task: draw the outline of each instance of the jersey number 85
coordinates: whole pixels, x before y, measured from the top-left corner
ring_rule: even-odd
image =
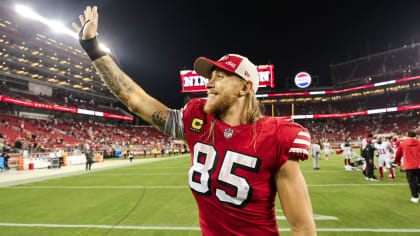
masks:
[[[252,172],[258,172],[260,164],[260,160],[259,158],[228,150],[227,150],[223,159],[217,178],[218,183],[226,188],[233,189],[236,194],[231,195],[225,190],[221,188],[215,188],[215,196],[222,204],[238,208],[244,208],[252,197],[253,190],[246,178],[243,177],[236,174],[236,170],[240,169]],[[212,183],[211,174],[216,171],[219,156],[214,146],[198,142],[194,145],[193,162],[189,172],[189,184],[192,190],[196,192],[198,195],[207,197],[212,195],[211,188]]]

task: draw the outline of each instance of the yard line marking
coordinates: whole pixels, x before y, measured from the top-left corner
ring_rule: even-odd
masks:
[[[189,188],[189,186],[187,185],[180,185],[178,186],[12,186],[0,187],[0,189],[2,188],[17,189],[136,189],[140,188],[153,189],[180,189]],[[310,184],[306,186],[311,187],[337,187],[360,186],[378,186],[376,187],[385,186],[406,186],[409,184],[400,184],[394,183],[396,184],[389,183],[391,184]]]
[[[190,187],[188,186],[12,186],[10,187],[5,187],[3,188],[16,189],[145,189],[179,189],[185,189]]]
[[[108,225],[80,225],[58,224],[32,224],[10,223],[0,223],[0,226],[6,226],[27,227],[39,227],[60,228],[103,228],[107,229],[111,228],[116,229],[128,229],[149,230],[202,230],[198,227],[180,227],[152,226],[126,226],[120,225],[116,226]]]
[[[339,218],[334,216],[330,216],[315,214],[313,214],[314,220],[339,220]],[[287,220],[285,216],[276,216],[276,219],[279,220]],[[283,210],[281,209],[275,209],[275,212],[283,212]]]
[[[152,175],[188,175],[188,172],[181,172],[183,173],[177,172],[179,173],[131,173],[119,173],[99,174],[95,174],[95,173],[92,175],[99,176],[129,176]]]
[[[377,183],[379,184],[372,184],[367,183],[363,184],[309,184],[306,186],[311,187],[339,187],[356,186],[407,186],[408,184],[409,183],[403,184],[405,183],[391,183],[383,184]]]
[[[159,169],[184,169],[188,171],[189,167],[190,166],[180,167],[167,167],[161,166],[163,167],[158,167],[142,168],[131,168],[127,169],[127,171],[132,170],[144,170]]]
[[[316,220],[339,220],[339,218],[337,217],[332,216],[318,215],[313,215],[313,219]],[[276,219],[279,220],[287,220],[285,216],[276,216]]]
[[[148,230],[179,230],[183,231],[187,230],[194,231],[198,231],[202,230],[198,227],[183,227],[161,226],[128,226],[120,225],[116,226],[108,225],[81,225],[59,224],[32,224],[10,223],[0,223],[0,226],[25,227],[36,227],[59,228],[101,228],[108,229],[113,227],[115,229],[125,229]],[[383,232],[388,233],[386,232],[407,233],[419,233],[420,229],[399,229],[397,228],[393,229],[377,228],[379,229],[371,228],[317,228],[316,230],[319,232]],[[290,228],[277,228],[281,232],[291,232]]]
[[[420,232],[420,229],[385,229],[381,228],[377,229],[373,228],[317,228],[317,231],[328,232],[383,232],[387,233],[388,232],[409,233]]]

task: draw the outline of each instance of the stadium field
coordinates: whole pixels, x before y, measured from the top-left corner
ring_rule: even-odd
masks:
[[[141,164],[101,171],[94,171],[83,174],[20,185],[0,188],[0,235],[201,235],[199,228],[196,204],[188,186],[188,178],[189,156],[178,158],[169,158],[165,161]],[[386,180],[376,182],[366,181],[361,172],[344,172],[343,160],[342,156],[332,155],[329,160],[320,160],[320,170],[316,171],[312,169],[312,160],[301,162],[301,168],[307,182],[312,201],[315,219],[319,235],[420,235],[420,204],[411,203],[408,185],[404,174],[397,171],[397,180],[393,182]],[[288,224],[284,217],[277,199],[277,211],[280,235],[291,235]]]

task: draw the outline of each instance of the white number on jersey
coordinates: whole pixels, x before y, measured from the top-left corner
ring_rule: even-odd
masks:
[[[213,146],[202,143],[197,142],[194,146],[194,150],[193,163],[189,171],[189,181],[190,187],[200,195],[205,196],[211,196],[211,180],[210,175],[215,171],[217,162],[218,156],[217,152]],[[199,181],[197,180],[199,177]]]
[[[246,178],[236,175],[236,169],[242,169],[247,171],[256,172],[259,170],[260,162],[259,158],[228,150],[227,150],[217,178],[218,183],[228,188],[235,190],[236,194],[235,195],[231,195],[225,190],[218,188],[215,189],[215,196],[222,204],[240,208],[244,208],[252,196],[253,190]],[[210,145],[202,143],[196,143],[194,146],[193,164],[189,171],[189,181],[191,189],[201,196],[211,196],[211,180],[210,175],[214,172],[217,165],[218,155],[214,147]]]

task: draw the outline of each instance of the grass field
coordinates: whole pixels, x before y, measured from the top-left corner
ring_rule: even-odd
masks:
[[[187,235],[200,235],[196,204],[188,185],[188,170],[190,159],[186,156],[180,158],[101,171],[95,171],[84,174],[15,186],[0,188],[0,235],[105,235]],[[420,204],[411,203],[409,189],[405,175],[397,171],[397,180],[393,182],[386,180],[378,182],[366,181],[361,172],[345,172],[342,157],[333,155],[328,161],[320,160],[320,171],[312,171],[312,160],[301,162],[301,168],[308,185],[319,235],[420,235]],[[277,211],[280,235],[291,235],[288,224],[284,217],[277,199]],[[122,220],[115,228],[111,230],[112,226]]]

